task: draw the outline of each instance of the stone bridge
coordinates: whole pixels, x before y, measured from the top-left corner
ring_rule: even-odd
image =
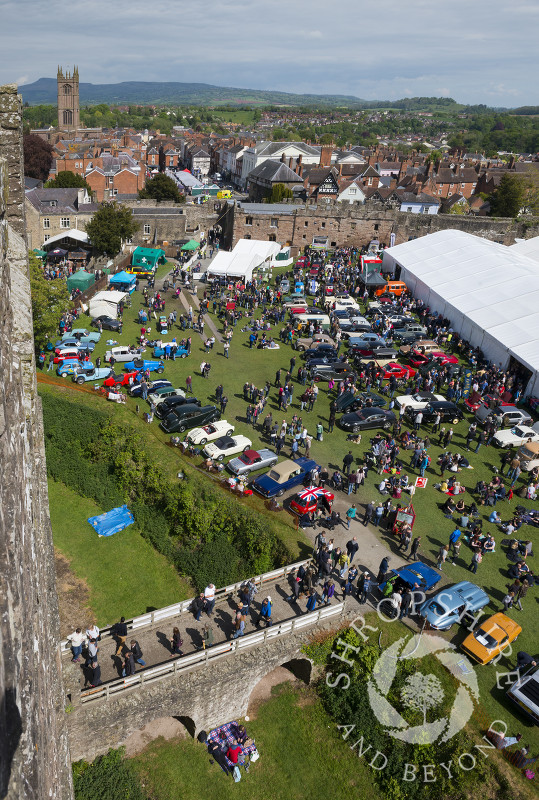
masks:
[[[346,607],[343,598],[309,613],[305,612],[305,597],[298,603],[288,601],[290,583],[302,561],[254,578],[259,591],[252,605],[245,635],[231,640],[232,621],[240,583],[216,591],[217,601],[211,623],[216,643],[210,648],[202,650],[200,633],[190,609],[190,600],[140,616],[129,621],[127,643],[134,637],[142,647],[146,664],[133,676],[121,678],[121,659],[115,656],[116,642],[109,627],[102,630],[99,655],[104,681],[102,686],[80,690],[85,669],[71,662],[68,642],[62,642],[64,681],[72,709],[68,716],[69,740],[72,760],[92,758],[124,743],[132,733],[163,717],[174,717],[183,723],[191,735],[245,715],[251,693],[260,680],[277,667],[284,666],[306,683],[310,681],[312,664],[302,651],[302,646],[309,641],[315,631],[339,629],[345,622],[345,616],[359,611],[356,599],[348,599]],[[272,627],[258,629],[255,624],[262,599],[269,594],[272,598]],[[169,641],[173,626],[179,627],[184,641],[182,657],[171,654]]]

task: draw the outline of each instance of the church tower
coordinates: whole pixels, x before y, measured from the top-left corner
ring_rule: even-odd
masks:
[[[72,131],[77,131],[80,126],[79,103],[79,78],[78,67],[75,66],[72,74],[66,70],[65,75],[62,68],[58,67],[57,82],[58,126],[59,130]]]

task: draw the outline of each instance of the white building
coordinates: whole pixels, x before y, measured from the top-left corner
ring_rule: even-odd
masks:
[[[273,142],[265,141],[257,144],[253,147],[249,147],[245,149],[242,155],[243,160],[241,176],[241,186],[245,187],[247,183],[247,177],[251,171],[268,159],[280,161],[284,154],[286,161],[293,159],[295,165],[296,161],[301,157],[301,164],[318,165],[320,161],[321,151],[321,147],[308,145],[302,142]]]

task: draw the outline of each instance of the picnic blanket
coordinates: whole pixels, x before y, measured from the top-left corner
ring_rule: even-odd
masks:
[[[134,522],[133,514],[129,510],[126,504],[103,514],[88,519],[88,521],[100,536],[110,536],[122,530]]]
[[[232,721],[220,727],[212,730],[208,735],[208,741],[213,741],[221,745],[226,742],[227,746],[232,745],[233,740],[237,738],[239,726],[236,721]],[[257,750],[256,745],[253,740],[251,743],[242,746],[243,752],[245,756],[249,756]],[[232,762],[227,758],[228,765],[232,767]]]

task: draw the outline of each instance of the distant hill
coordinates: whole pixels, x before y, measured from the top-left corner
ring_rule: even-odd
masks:
[[[303,95],[281,92],[220,87],[202,83],[160,82],[149,82],[132,81],[113,84],[103,84],[79,83],[81,105],[91,105],[103,103],[109,105],[127,104],[136,105],[202,105],[200,106],[231,104],[259,106],[278,104],[296,106],[325,106],[330,107],[363,105],[367,102],[352,96],[307,94]],[[24,99],[29,105],[48,104],[57,104],[57,83],[55,79],[41,78],[33,83],[18,87]]]

